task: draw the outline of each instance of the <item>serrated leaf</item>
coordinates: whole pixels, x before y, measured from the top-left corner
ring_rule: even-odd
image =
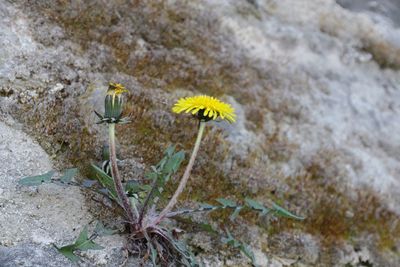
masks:
[[[163,169],[164,166],[168,159],[172,154],[170,155],[169,156],[167,152],[164,152],[164,157],[159,161],[155,167],[156,171],[157,170],[156,172],[158,172]]]
[[[145,178],[150,179],[148,180],[153,180],[157,179],[158,175],[157,172],[153,171],[154,172],[150,172],[145,174]]]
[[[94,233],[95,232],[98,236],[107,236],[115,234],[118,231],[116,230],[110,229],[105,227],[100,221],[98,221],[95,227]]]
[[[227,244],[233,247],[238,249],[245,254],[245,256],[249,258],[254,266],[255,264],[255,259],[254,254],[250,248],[250,246],[234,238],[230,232],[226,228],[227,237],[226,237],[222,239],[223,243]]]
[[[141,186],[137,181],[135,181],[129,180],[131,181],[127,181],[127,184],[126,182],[124,186],[125,188],[125,192],[128,192],[134,194],[132,193],[137,193],[141,191],[142,191]]]
[[[151,258],[153,265],[154,266],[158,266],[156,262],[157,260],[157,254],[158,254],[156,250],[150,242],[149,241],[149,246],[151,253]]]
[[[227,199],[222,198],[218,198],[217,200],[216,198],[216,201],[223,205],[225,207],[235,208],[237,205],[238,204],[234,201]]]
[[[46,182],[50,182],[51,179],[55,172],[54,171],[50,171],[46,173],[41,175],[25,177],[18,181],[19,184],[25,186],[36,186],[41,185],[41,184]]]
[[[226,229],[227,237],[222,237],[222,241],[225,245],[226,244],[233,246],[235,249],[239,245],[237,240],[234,238],[233,237],[229,231],[229,230]]]
[[[164,154],[167,156],[171,157],[175,151],[175,147],[176,146],[172,145],[170,146],[165,150]]]
[[[225,231],[227,235],[227,237],[223,237],[223,239],[222,237],[223,243],[227,243],[234,239],[229,230],[227,229],[225,229]]]
[[[272,208],[274,212],[278,215],[294,219],[299,220],[303,220],[306,218],[298,216],[283,208],[275,203],[273,203],[273,207]]]
[[[200,203],[200,207],[206,209],[213,209],[217,207],[206,203]]]
[[[150,256],[153,266],[155,267],[159,266],[157,264],[157,258],[158,254],[156,249],[154,247],[152,243],[152,241],[148,235],[146,231],[144,231],[143,234],[147,242],[147,245],[150,250]]]
[[[76,250],[84,251],[89,250],[96,250],[103,249],[103,247],[97,244],[90,239],[89,240],[88,233],[88,228],[86,225],[83,230],[80,233],[78,237],[74,243],[63,247],[59,248],[59,252],[61,250],[67,253],[71,252],[72,254]]]
[[[68,183],[71,182],[72,178],[74,178],[74,176],[78,173],[78,169],[76,168],[69,168],[71,169],[66,169],[64,172],[62,177],[60,177],[60,181],[64,183]]]
[[[269,209],[263,205],[256,201],[252,199],[248,198],[246,198],[245,201],[246,205],[251,208],[255,210],[261,211],[262,213],[262,215],[266,215],[269,211],[270,213],[270,209]]]
[[[76,255],[73,253],[77,250],[84,251],[92,249],[92,250],[96,250],[103,249],[103,247],[90,240],[88,236],[88,230],[87,226],[85,226],[74,243],[69,245],[64,246],[60,248],[56,246],[55,246],[60,253],[69,259],[73,262],[79,261],[80,258]]]
[[[86,179],[82,182],[82,186],[86,188],[90,188],[91,187],[97,183],[97,181],[88,179]]]
[[[86,225],[83,230],[80,233],[76,241],[75,240],[75,244],[79,244],[85,242],[87,239],[88,241],[88,228]]]
[[[97,244],[91,240],[88,240],[76,246],[76,249],[81,251],[92,250],[100,250],[105,248]]]
[[[157,167],[152,165],[151,167],[150,165],[150,169],[154,172],[157,173],[158,172]]]
[[[253,252],[247,244],[242,243],[239,247],[240,250],[250,259],[253,264],[255,263],[255,257]]]
[[[110,194],[109,190],[105,188],[100,188],[102,189],[98,189],[98,193],[99,192],[106,196],[110,196]]]
[[[140,185],[141,192],[142,191],[146,191],[146,192],[150,191],[152,187],[150,186],[152,185],[142,184],[144,185]]]
[[[91,164],[93,170],[95,174],[95,178],[99,181],[101,185],[107,189],[109,194],[111,198],[116,199],[118,199],[114,184],[113,178],[107,175],[104,171],[93,164]]]
[[[243,207],[241,206],[237,206],[234,211],[230,216],[231,217],[229,217],[231,221],[234,221],[239,214]]]
[[[163,188],[165,185],[169,180],[171,176],[172,175],[163,173],[158,176],[157,184],[159,188]]]
[[[74,245],[67,245],[69,246],[64,246],[60,248],[59,248],[55,246],[59,253],[60,253],[70,260],[70,261],[75,262],[79,261],[81,259],[78,256],[73,253]]]
[[[261,204],[254,200],[249,198],[246,198],[245,201],[248,206],[253,209],[263,211],[265,207]]]
[[[168,240],[173,246],[178,253],[182,256],[182,260],[184,261],[185,265],[186,266],[190,266],[194,267],[199,265],[194,255],[183,241],[180,241],[174,238],[172,234],[169,232],[164,232],[165,236]]]
[[[213,228],[210,224],[206,223],[199,223],[199,227],[203,230],[209,233],[215,234],[218,233],[217,231],[213,229]]]
[[[168,174],[176,173],[179,168],[181,164],[184,159],[185,155],[183,151],[181,151],[172,155],[168,160],[165,165],[163,169],[163,173]]]

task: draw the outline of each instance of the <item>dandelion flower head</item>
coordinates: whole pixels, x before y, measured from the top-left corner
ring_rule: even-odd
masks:
[[[109,85],[109,87],[107,91],[107,95],[113,95],[113,96],[117,95],[121,95],[123,93],[128,92],[128,91],[123,85],[118,83],[114,83],[110,82]]]
[[[172,109],[173,112],[178,113],[184,112],[186,113],[190,113],[197,116],[199,119],[204,121],[215,120],[220,117],[221,119],[226,120],[231,123],[235,121],[236,117],[234,109],[230,104],[222,102],[216,98],[204,95],[189,97],[179,99],[175,104]]]

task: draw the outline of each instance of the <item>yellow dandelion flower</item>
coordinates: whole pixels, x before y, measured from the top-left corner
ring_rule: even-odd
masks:
[[[110,82],[109,85],[109,87],[107,91],[107,95],[113,95],[113,96],[117,95],[121,95],[123,93],[128,92],[128,91],[123,85],[118,83],[114,83]]]
[[[236,117],[234,109],[231,105],[223,102],[213,97],[203,95],[191,97],[182,98],[177,101],[172,109],[173,113],[182,113],[180,112],[190,113],[197,116],[199,119],[204,121],[215,120],[219,117],[226,120],[231,123],[234,122]]]

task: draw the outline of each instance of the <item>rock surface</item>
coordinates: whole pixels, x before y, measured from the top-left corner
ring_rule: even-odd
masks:
[[[312,0],[174,1],[71,1],[4,1],[0,3],[0,119],[7,121],[17,120],[28,134],[37,140],[49,156],[20,131],[1,124],[7,142],[2,140],[0,157],[15,164],[1,166],[1,200],[6,209],[0,218],[0,229],[10,231],[0,240],[10,242],[0,249],[0,264],[6,249],[26,262],[25,249],[37,241],[30,230],[40,231],[40,245],[74,239],[76,229],[99,215],[95,203],[78,191],[47,186],[33,192],[16,189],[16,180],[23,176],[63,167],[99,160],[106,129],[94,123],[93,108],[100,111],[108,80],[125,84],[131,90],[126,114],[131,114],[133,123],[118,128],[120,159],[137,168],[136,175],[155,162],[169,143],[178,143],[178,147],[189,151],[195,134],[195,122],[186,117],[179,117],[168,112],[176,97],[202,93],[215,95],[231,103],[237,109],[238,121],[234,124],[213,123],[209,128],[187,192],[195,202],[229,196],[238,200],[250,196],[266,203],[273,200],[308,218],[299,223],[283,219],[275,220],[244,218],[237,230],[238,234],[253,247],[261,264],[272,266],[356,266],[370,264],[374,266],[396,266],[400,259],[400,176],[400,100],[400,32],[394,11],[399,11],[396,1],[384,1],[364,7],[360,1]],[[228,250],[213,254],[196,247],[208,265],[246,265],[246,260]],[[17,141],[10,140],[12,136],[23,136],[30,145]],[[101,259],[88,255],[88,263]],[[66,198],[73,200],[68,202],[71,208],[63,207]],[[44,246],[43,255],[53,252]],[[52,210],[40,209],[52,203]],[[222,222],[223,218],[213,217],[216,222]]]
[[[76,239],[80,231],[94,219],[85,205],[85,199],[78,188],[70,187],[61,187],[53,184],[43,185],[38,188],[22,187],[17,185],[17,181],[23,177],[41,174],[53,169],[52,163],[44,150],[30,137],[17,128],[18,124],[7,121],[13,124],[14,128],[0,122],[1,149],[0,160],[5,163],[0,170],[0,209],[1,213],[0,220],[0,266],[74,266],[54,249],[53,244],[60,246],[71,243]],[[97,266],[117,266],[122,257],[123,239],[116,235],[111,238],[104,238],[97,242],[101,244],[106,244],[108,249],[100,252],[91,252],[92,262],[84,263],[81,266],[92,266],[92,263]]]

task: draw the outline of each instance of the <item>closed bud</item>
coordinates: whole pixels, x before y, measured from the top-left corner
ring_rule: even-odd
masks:
[[[95,112],[97,116],[101,119],[98,123],[125,123],[129,121],[121,119],[123,108],[124,101],[123,97],[123,93],[128,92],[123,85],[116,83],[109,83],[109,87],[107,91],[107,94],[105,98],[105,111],[104,116],[102,116],[96,112]]]

